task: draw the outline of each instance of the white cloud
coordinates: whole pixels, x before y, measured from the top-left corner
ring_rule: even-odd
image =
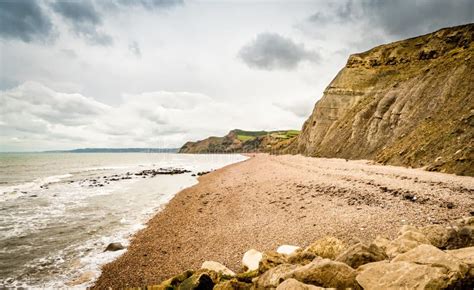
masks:
[[[233,128],[240,128],[257,130],[265,129],[289,128],[289,124],[301,124],[304,118],[278,106],[256,100],[252,103],[242,102],[223,103],[203,94],[184,92],[147,92],[135,95],[124,95],[122,103],[116,106],[109,106],[82,95],[58,92],[36,82],[27,82],[15,88],[1,92],[0,101],[5,104],[0,110],[0,151],[67,149],[83,147],[179,147],[187,141],[205,138],[210,135],[223,135]]]

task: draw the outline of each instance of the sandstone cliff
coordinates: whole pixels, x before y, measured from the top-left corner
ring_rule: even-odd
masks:
[[[442,29],[433,33],[376,47],[367,52],[351,55],[344,67],[326,89],[323,96],[316,104],[312,114],[304,124],[302,132],[290,150],[312,156],[337,157],[352,159],[373,159],[382,163],[419,167],[427,166],[427,170],[432,170],[474,176],[473,156],[474,152],[474,55],[474,23],[456,27]]]
[[[211,137],[195,142],[188,142],[180,148],[179,153],[224,153],[247,152],[277,152],[286,147],[296,140],[296,136],[301,132],[295,130],[281,131],[247,131],[236,129],[229,132],[226,136],[220,137]]]

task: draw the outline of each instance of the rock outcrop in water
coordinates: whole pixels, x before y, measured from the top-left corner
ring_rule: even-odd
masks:
[[[427,166],[429,170],[474,176],[474,44],[474,23],[456,27],[442,29],[433,33],[376,47],[367,52],[351,55],[345,66],[326,89],[323,96],[316,104],[312,114],[304,124],[302,132],[293,146],[289,147],[290,152],[322,157],[337,157],[351,159],[373,159],[382,163],[419,167]]]
[[[326,288],[349,289],[471,289],[474,285],[474,217],[459,219],[449,226],[434,225],[418,228],[411,226],[403,226],[397,238],[391,241],[378,236],[370,245],[359,243],[348,245],[333,237],[327,237],[316,241],[305,249],[294,247],[286,254],[273,251],[262,253],[252,249],[243,255],[243,272],[237,274],[218,262],[206,261],[198,271],[189,270],[148,289],[273,289],[281,290],[300,289],[322,289]],[[446,242],[439,245],[440,239]],[[460,238],[464,243],[459,243]]]

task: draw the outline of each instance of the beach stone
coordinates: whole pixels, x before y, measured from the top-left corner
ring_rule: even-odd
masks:
[[[116,242],[112,243],[110,243],[106,248],[104,251],[104,252],[109,251],[116,251],[121,250],[126,248],[120,243]]]
[[[286,264],[282,264],[270,269],[264,273],[260,276],[258,278],[255,283],[257,289],[275,288],[282,282],[288,278],[291,278],[292,271],[299,267],[296,265]]]
[[[390,244],[390,240],[389,240],[386,238],[380,236],[376,236],[376,237],[372,243],[381,249],[385,252],[386,252],[387,246]]]
[[[359,243],[350,247],[336,258],[336,261],[342,262],[346,264],[355,269],[364,264],[384,260],[388,258],[384,251],[374,244],[367,245]]]
[[[357,269],[358,274],[356,278],[357,281],[362,288],[366,290],[393,289],[443,289],[449,286],[448,270],[444,267],[432,267],[429,265],[425,265],[402,261],[396,262],[390,262],[386,261],[375,262],[363,265]]]
[[[263,273],[272,268],[278,266],[278,265],[287,263],[287,256],[273,251],[269,251],[271,252],[267,252],[263,253],[262,259],[260,260],[258,269],[259,273]]]
[[[244,253],[242,261],[243,267],[250,271],[255,270],[259,269],[259,263],[264,255],[262,253],[254,249],[251,249]]]
[[[444,249],[444,248],[448,247],[450,241],[456,233],[454,229],[439,225],[429,225],[424,227],[420,228],[420,232],[425,235],[432,245],[438,248]]]
[[[249,290],[252,288],[252,284],[250,283],[246,283],[239,281],[235,279],[232,279],[232,280],[221,282],[215,285],[213,289],[216,290]]]
[[[355,279],[357,274],[356,271],[344,263],[333,261],[329,259],[317,259],[306,265],[297,268],[291,272],[291,277],[301,282],[328,288],[332,288],[343,289],[347,288],[356,289],[360,289],[360,288]]]
[[[294,253],[298,250],[302,248],[298,246],[288,245],[282,245],[278,247],[276,251],[277,253],[282,254],[290,255]]]
[[[335,259],[344,249],[344,245],[343,242],[336,238],[332,237],[325,237],[316,241],[305,249],[323,258]]]
[[[235,276],[236,274],[225,266],[218,262],[212,261],[206,261],[202,263],[201,269],[205,269],[214,271],[221,274],[229,276]]]
[[[325,288],[320,287],[312,285],[305,284],[300,282],[296,279],[290,278],[281,283],[276,289],[279,290],[324,290]]]
[[[215,284],[213,280],[209,274],[207,273],[196,273],[191,276],[183,281],[182,283],[178,285],[177,289],[180,290],[191,290],[195,289],[204,290],[212,290]]]

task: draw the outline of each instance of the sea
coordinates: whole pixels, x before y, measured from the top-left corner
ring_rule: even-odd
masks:
[[[73,287],[84,288],[91,286],[100,273],[101,266],[112,261],[125,252],[133,234],[144,228],[147,221],[164,207],[177,192],[198,183],[197,174],[218,169],[227,165],[245,160],[244,156],[236,154],[208,154],[132,153],[0,153],[0,288],[10,287],[51,288]],[[115,251],[104,251],[108,244],[114,242],[121,243],[126,249]],[[177,169],[190,171],[178,174],[163,174]]]

